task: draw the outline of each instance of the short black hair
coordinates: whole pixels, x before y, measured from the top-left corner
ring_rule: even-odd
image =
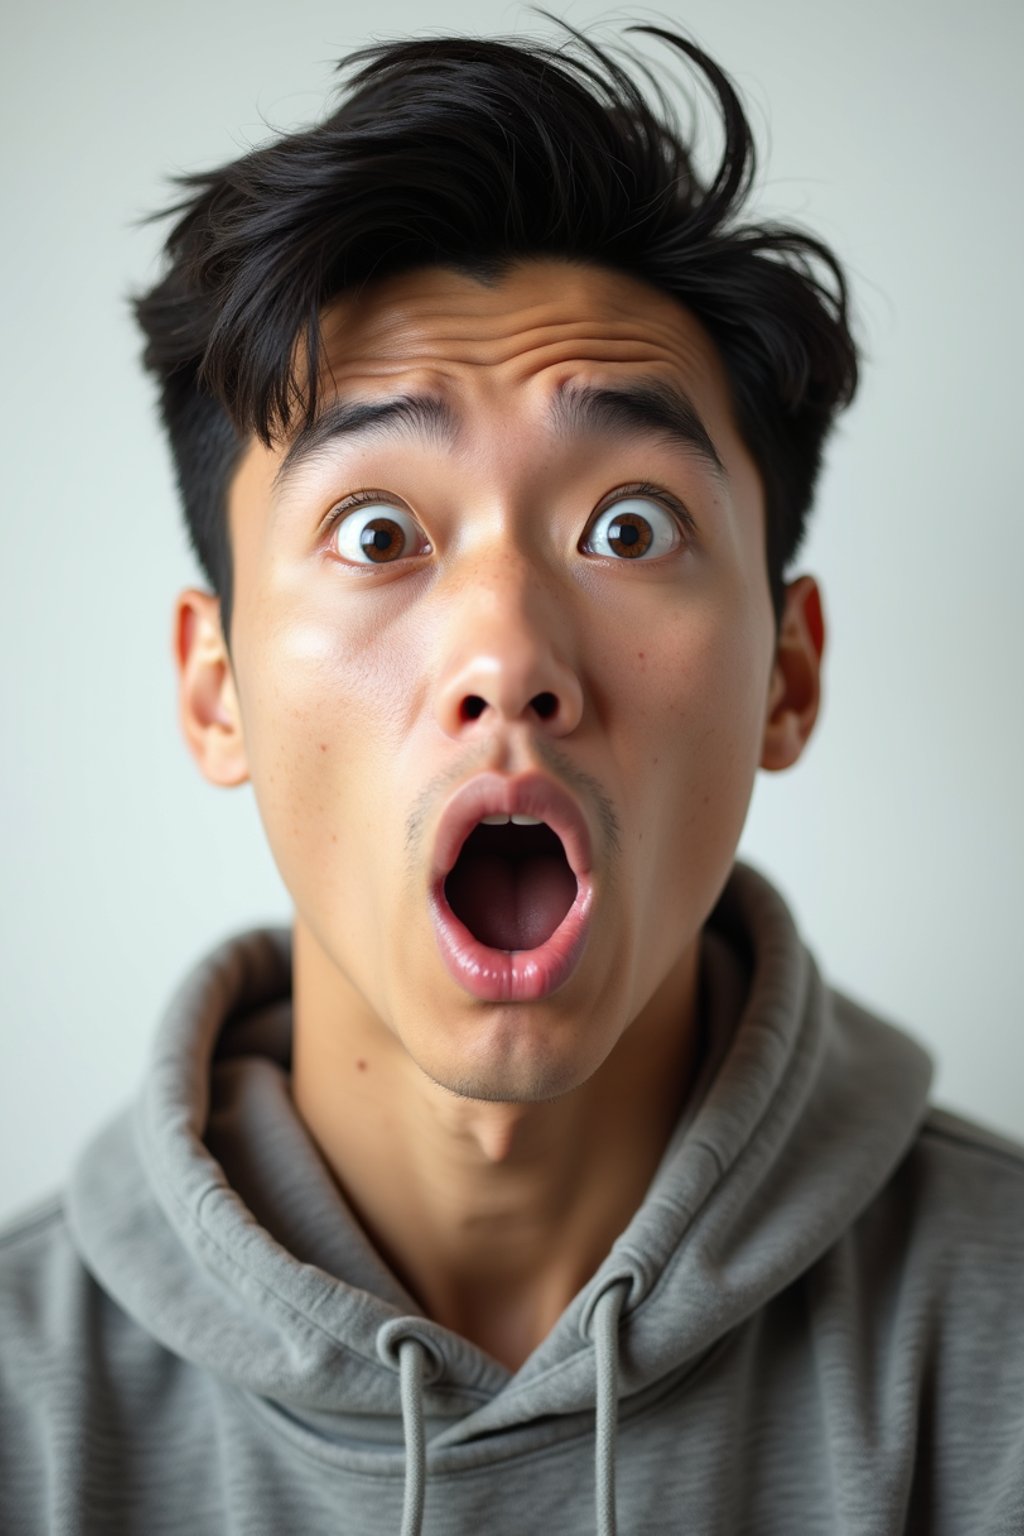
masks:
[[[738,94],[726,73],[689,38],[650,24],[625,29],[659,40],[697,70],[720,114],[723,142],[717,170],[702,177],[670,95],[644,59],[619,47],[615,55],[564,22],[562,43],[447,37],[373,44],[342,60],[343,100],[323,122],[278,138],[216,170],[179,177],[189,196],[167,211],[178,216],[166,242],[166,274],[133,304],[146,339],[144,364],[156,377],[192,544],[220,602],[225,640],[230,638],[232,567],[227,525],[227,489],[242,449],[253,432],[268,444],[298,419],[316,419],[321,311],[334,297],[376,278],[425,266],[448,266],[492,281],[517,259],[557,256],[607,267],[645,281],[683,303],[703,323],[723,358],[738,428],[762,476],[766,511],[766,563],[776,622],[782,611],[785,568],[801,542],[828,430],[856,388],[858,366],[843,270],[825,243],[793,227],[737,221],[755,172],[755,143]]]

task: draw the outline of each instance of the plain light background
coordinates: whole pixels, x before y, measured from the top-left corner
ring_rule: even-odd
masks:
[[[816,740],[796,771],[759,780],[741,851],[782,886],[828,978],[928,1042],[938,1058],[937,1098],[1017,1137],[1024,1137],[1021,923],[1024,518],[1020,501],[1024,335],[1019,167],[1024,140],[1024,9],[1014,0],[861,0],[856,7],[811,0],[695,0],[670,14],[731,71],[745,94],[763,151],[759,207],[803,222],[833,244],[850,270],[866,357],[861,397],[833,441],[810,540],[794,569],[815,571],[824,586],[829,637],[825,706]],[[161,1005],[189,962],[231,930],[290,914],[248,790],[219,792],[202,783],[177,735],[169,627],[175,591],[195,578],[125,296],[153,279],[160,231],[135,222],[167,200],[166,176],[230,159],[268,134],[318,117],[332,87],[332,62],[362,42],[416,32],[551,33],[522,6],[440,0],[425,13],[407,0],[380,0],[370,9],[315,0],[178,0],[174,7],[44,0],[5,16],[2,80],[3,507],[2,511],[3,783],[0,1216],[57,1185],[86,1136],[135,1089]],[[579,2],[553,8],[577,25],[654,15]]]

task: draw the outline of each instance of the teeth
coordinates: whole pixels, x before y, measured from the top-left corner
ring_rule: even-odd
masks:
[[[506,825],[510,823],[521,826],[529,826],[542,824],[541,820],[524,814],[518,814],[508,815],[499,813],[485,816],[480,820],[483,825]]]

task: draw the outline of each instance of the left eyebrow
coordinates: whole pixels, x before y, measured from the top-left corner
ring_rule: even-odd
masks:
[[[709,433],[691,400],[680,390],[661,380],[643,379],[612,387],[581,385],[568,381],[559,388],[551,404],[549,415],[553,428],[564,436],[611,433],[618,436],[639,433],[650,438],[659,438],[699,456],[720,480],[726,480],[726,471]]]

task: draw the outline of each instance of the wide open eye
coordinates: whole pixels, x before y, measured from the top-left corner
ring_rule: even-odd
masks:
[[[580,546],[583,552],[631,560],[656,558],[676,550],[685,542],[677,516],[657,501],[644,496],[633,494],[616,499],[597,514]]]
[[[411,553],[427,553],[430,546],[422,529],[407,511],[382,497],[371,495],[339,512],[332,534],[333,549],[344,559],[358,565],[387,564]]]

